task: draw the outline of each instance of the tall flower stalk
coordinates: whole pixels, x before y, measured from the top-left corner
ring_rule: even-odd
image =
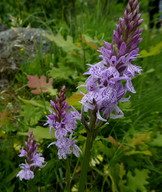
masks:
[[[68,155],[73,153],[76,157],[79,157],[81,152],[80,148],[76,145],[77,140],[75,140],[75,137],[73,137],[74,132],[76,128],[77,120],[81,120],[81,116],[75,108],[69,105],[66,101],[66,88],[67,87],[63,86],[56,97],[55,101],[50,101],[53,110],[49,110],[51,114],[47,116],[47,121],[44,125],[49,125],[50,129],[50,132],[54,131],[54,135],[56,139],[56,141],[52,142],[48,147],[55,144],[58,149],[58,155],[59,159],[66,159],[67,163],[66,172],[66,184],[65,191],[70,192],[70,184],[71,180],[70,175],[70,169],[69,160],[67,157]]]
[[[104,42],[104,47],[101,47],[99,51],[102,54],[99,56],[102,60],[98,63],[94,65],[88,65],[90,66],[88,70],[85,74],[90,76],[86,81],[86,85],[87,93],[83,97],[81,101],[82,105],[82,118],[81,116],[82,124],[87,128],[87,138],[85,150],[83,158],[81,174],[80,179],[78,192],[84,192],[87,179],[87,174],[89,165],[91,148],[96,137],[98,129],[103,125],[106,124],[108,119],[113,119],[125,116],[122,111],[118,106],[119,102],[125,102],[129,101],[130,97],[126,98],[125,96],[128,91],[134,93],[136,92],[131,81],[132,77],[136,76],[137,73],[141,73],[141,67],[132,64],[132,61],[134,61],[138,55],[139,49],[137,48],[142,39],[141,40],[140,36],[143,30],[138,28],[142,24],[141,14],[139,14],[139,5],[138,0],[129,0],[126,8],[124,12],[124,17],[119,19],[119,24],[117,25],[113,35],[113,44],[107,43],[109,42]],[[84,112],[88,112],[90,121],[89,123],[85,120],[84,116]]]
[[[25,144],[25,149],[21,149],[21,153],[20,153],[19,157],[24,157],[25,159],[25,163],[20,164],[20,167],[21,169],[17,175],[17,178],[18,176],[20,180],[25,179],[25,180],[29,180],[34,178],[34,174],[39,168],[43,168],[45,165],[45,161],[43,156],[42,158],[42,153],[38,153],[38,143],[36,143],[34,136],[32,131],[29,132],[27,143],[26,141]]]

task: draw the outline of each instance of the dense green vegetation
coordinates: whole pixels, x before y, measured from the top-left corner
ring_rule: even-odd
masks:
[[[50,98],[54,100],[55,96],[64,83],[67,88],[67,102],[80,110],[81,104],[78,102],[81,97],[80,90],[75,89],[78,85],[83,84],[86,78],[83,74],[87,69],[87,63],[95,64],[101,59],[98,56],[97,48],[103,45],[103,40],[110,42],[112,41],[112,34],[119,17],[122,16],[127,1],[107,0],[75,0],[58,0],[41,0],[36,2],[23,0],[14,1],[10,0],[6,1],[2,0],[0,3],[0,22],[10,27],[24,27],[41,28],[49,31],[51,35],[48,35],[52,45],[49,53],[43,53],[40,47],[35,58],[29,61],[25,58],[19,70],[15,75],[10,77],[12,86],[8,89],[0,90],[0,191],[5,192],[21,192],[30,191],[34,192],[38,191],[45,192],[62,192],[66,183],[66,165],[65,160],[58,160],[56,147],[47,148],[48,144],[52,142],[48,127],[43,126],[46,120],[46,114],[49,114],[50,104],[49,105]],[[121,104],[121,108],[125,114],[123,118],[112,120],[106,125],[99,130],[99,135],[94,143],[91,164],[91,169],[88,174],[87,192],[162,192],[162,186],[162,85],[162,28],[149,28],[148,0],[141,0],[141,11],[144,21],[142,25],[144,29],[142,36],[143,40],[140,45],[140,57],[133,63],[142,66],[143,73],[134,78],[133,82],[137,93],[131,95],[130,102]],[[32,129],[47,163],[46,167],[37,172],[34,180],[28,181],[20,181],[16,176],[19,170],[19,164],[23,162],[22,158],[18,157],[20,147],[24,145],[28,131]],[[41,91],[38,95],[31,93],[31,89],[27,85],[28,81],[27,75],[38,75],[39,78],[43,75],[54,80],[53,86],[46,92]],[[77,191],[78,180],[80,175],[80,166],[81,160],[71,155],[70,159],[71,181],[71,192]],[[83,151],[86,132],[83,126],[80,123],[77,130],[78,144]],[[157,23],[158,16],[154,18]]]

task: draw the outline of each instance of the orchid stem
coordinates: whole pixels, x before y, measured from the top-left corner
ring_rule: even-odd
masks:
[[[70,185],[71,181],[70,174],[70,160],[71,159],[67,158],[66,163],[66,188],[65,186],[66,192],[70,192]]]
[[[87,137],[85,150],[82,163],[82,167],[81,174],[79,182],[79,185],[78,192],[85,192],[85,188],[87,181],[87,174],[88,172],[90,159],[92,146],[94,141],[96,137],[96,130],[90,129],[92,130],[88,131]]]

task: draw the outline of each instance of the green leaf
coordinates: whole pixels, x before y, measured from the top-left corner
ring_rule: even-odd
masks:
[[[144,186],[150,183],[146,180],[150,177],[148,176],[150,171],[146,169],[138,170],[140,169],[135,169],[134,173],[132,174],[133,173],[129,171],[127,174],[127,182],[126,187],[124,192],[137,192],[138,190],[142,192],[147,191],[146,187]]]
[[[57,35],[44,34],[48,39],[54,42],[57,46],[62,48],[62,50],[67,54],[64,57],[66,64],[68,63],[72,63],[75,64],[71,67],[72,69],[75,68],[82,70],[84,70],[84,58],[86,53],[83,53],[83,49],[82,46],[78,46],[78,43],[73,43],[73,38],[71,36],[67,36],[66,41],[64,38],[59,32]],[[80,42],[79,45],[81,45]],[[65,76],[66,77],[67,73]],[[55,76],[54,77],[55,79]]]
[[[140,53],[140,55],[143,57],[153,56],[159,54],[161,52],[162,48],[162,42],[159,43],[155,45],[150,47],[149,50],[150,51],[142,50]]]
[[[76,94],[80,94],[82,92],[83,93],[87,93],[86,84],[85,86],[85,81],[79,81],[78,84],[78,90],[74,93]]]
[[[107,146],[103,144],[104,143],[98,140],[95,144],[94,142],[96,148],[97,148],[99,152],[103,152],[103,154],[107,155],[108,153],[111,157],[112,154],[111,149],[107,147]]]
[[[145,132],[143,133],[137,134],[133,139],[132,137],[131,145],[133,146],[142,145],[148,142],[149,142],[150,138],[150,132]]]
[[[116,165],[112,167],[108,167],[108,175],[110,179],[112,184],[111,189],[112,187],[112,192],[119,192],[118,189],[117,185],[118,183],[119,170],[119,166],[117,163]]]
[[[152,156],[152,155],[151,151],[147,150],[142,151],[138,151],[132,150],[133,151],[126,152],[125,155],[129,155],[127,156],[138,154],[142,154],[150,156]]]
[[[119,178],[119,184],[118,185],[120,189],[120,192],[124,192],[125,188],[125,184],[126,182],[125,177],[126,171],[123,163],[121,163],[119,167],[119,176],[120,180]]]
[[[42,101],[34,100],[30,99],[32,100],[27,100],[22,98],[19,96],[18,95],[18,99],[22,101],[23,103],[27,104],[31,104],[31,105],[43,108],[45,108],[45,106],[44,105],[40,103]]]
[[[44,139],[52,139],[54,134],[55,133],[50,134],[49,129],[50,128],[46,128],[39,126],[38,126],[35,128],[30,129],[32,130],[36,140],[38,141]]]
[[[158,133],[157,132],[157,136],[150,144],[150,145],[160,147],[162,147],[162,134]]]
[[[86,41],[87,42],[99,43],[99,41],[91,38],[88,34],[82,34],[82,36]]]
[[[62,66],[58,68],[54,67],[49,71],[49,76],[55,79],[61,79],[68,80],[69,78],[69,76],[73,76],[74,75],[74,71],[69,68],[69,67]]]
[[[74,49],[78,49],[78,48],[73,42],[73,40],[71,36],[67,36],[66,41],[63,36],[59,33],[57,35],[53,35],[45,33],[43,35],[49,39],[50,41],[54,41],[58,47],[61,47],[64,51],[68,53],[70,50],[70,52]]]
[[[120,105],[121,109],[122,107],[122,111],[133,111],[134,110],[131,105],[131,104],[130,100],[129,102],[121,102]]]
[[[55,133],[50,134],[49,129],[49,128],[42,127],[40,126],[36,126],[36,128],[29,128],[29,130],[32,130],[35,138],[37,142],[38,141],[39,141],[43,139],[52,139],[54,134]],[[18,135],[27,136],[28,136],[28,132],[18,132]]]
[[[65,100],[67,101],[69,105],[71,105],[75,107],[80,107],[81,105],[82,104],[78,102],[81,101],[81,100],[83,96],[82,94],[74,94],[67,99]]]
[[[30,104],[25,104],[27,105],[22,105],[21,111],[20,112],[20,116],[23,116],[24,118],[24,122],[30,126],[32,126],[38,123],[38,122],[44,115],[44,110],[40,110],[40,107],[36,107]]]
[[[48,92],[49,92],[51,96],[56,96],[57,94],[57,89],[49,88],[48,87]]]

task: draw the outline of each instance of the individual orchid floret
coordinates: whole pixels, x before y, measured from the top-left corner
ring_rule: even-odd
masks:
[[[81,151],[79,147],[74,143],[78,142],[72,138],[72,134],[73,134],[76,127],[77,120],[81,120],[81,116],[77,110],[73,107],[68,105],[69,104],[65,101],[66,99],[66,88],[64,85],[56,97],[55,103],[54,101],[50,101],[53,110],[49,110],[51,114],[47,116],[47,121],[45,124],[45,125],[49,125],[50,129],[50,132],[54,131],[54,135],[57,141],[56,142],[52,142],[49,146],[55,144],[58,149],[58,155],[59,159],[63,159],[62,158],[66,159],[68,154],[74,153],[73,154],[78,157],[79,156]]]
[[[26,179],[24,180],[29,180],[34,178],[34,173],[35,172],[31,171],[31,165],[27,163],[25,164],[20,164],[20,168],[23,170],[19,171],[18,175],[17,173],[17,178],[18,176],[20,180]]]
[[[20,168],[23,169],[17,174],[17,178],[18,176],[20,180],[25,179],[25,180],[29,180],[34,178],[34,174],[39,168],[43,168],[45,166],[45,162],[44,158],[41,153],[38,153],[38,143],[36,143],[34,136],[32,131],[30,131],[28,136],[28,140],[29,141],[25,142],[25,149],[21,149],[21,153],[20,153],[19,157],[25,157],[25,164],[20,164]]]

